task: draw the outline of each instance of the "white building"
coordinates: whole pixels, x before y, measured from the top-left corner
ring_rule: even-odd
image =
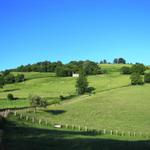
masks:
[[[79,74],[78,73],[74,73],[73,72],[72,77],[79,77]]]

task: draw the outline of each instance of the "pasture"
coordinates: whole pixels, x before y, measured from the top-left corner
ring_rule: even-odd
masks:
[[[76,93],[75,86],[76,78],[68,77],[57,77],[52,73],[39,73],[33,72],[29,73],[25,73],[26,81],[22,83],[9,84],[5,85],[3,89],[0,89],[0,108],[13,108],[28,107],[29,103],[28,99],[29,94],[35,94],[46,98],[50,102],[53,100],[58,100],[60,95],[67,96],[72,96],[69,100],[62,101],[58,104],[53,105],[49,105],[46,109],[38,109],[35,113],[27,112],[23,109],[20,111],[25,115],[32,117],[36,117],[45,120],[45,119],[54,124],[72,125],[76,126],[85,127],[85,126],[89,129],[93,129],[100,130],[105,129],[109,131],[113,130],[114,131],[127,132],[125,133],[132,132],[141,133],[150,135],[150,130],[149,128],[150,122],[149,118],[150,114],[150,85],[146,84],[142,86],[130,86],[130,77],[127,75],[120,75],[120,69],[123,65],[101,65],[104,70],[106,70],[107,74],[88,76],[89,87],[90,86],[95,88],[95,94],[87,94],[80,96],[73,96],[77,94]],[[26,130],[33,130],[33,134],[27,136],[35,137],[36,134],[42,134],[44,139],[46,137],[46,143],[48,139],[54,139],[52,136],[58,137],[62,140],[66,139],[73,140],[77,140],[77,142],[73,143],[74,147],[72,149],[78,145],[82,145],[79,139],[83,139],[83,141],[91,143],[92,140],[107,143],[106,146],[112,140],[117,143],[118,141],[122,143],[122,141],[139,140],[147,140],[147,138],[137,137],[122,137],[106,135],[106,136],[93,135],[91,136],[75,131],[71,131],[68,129],[61,129],[57,131],[51,126],[48,127],[36,125],[17,120],[11,116],[8,120],[14,124],[20,126]],[[6,99],[8,93],[12,93],[12,94],[19,99],[12,101]],[[18,131],[16,136],[16,140],[19,140],[21,133],[26,134],[23,132]],[[130,149],[137,149],[138,146],[136,144]],[[13,139],[13,136],[9,135],[10,136],[5,138]],[[47,135],[46,131],[50,132],[50,135]],[[89,145],[89,147],[93,147],[93,145]],[[23,136],[23,143],[25,139]],[[43,139],[40,137],[38,140]],[[29,141],[34,139],[30,138]],[[34,131],[37,132],[34,135]],[[60,143],[60,141],[56,138]],[[102,140],[106,140],[105,142]]]

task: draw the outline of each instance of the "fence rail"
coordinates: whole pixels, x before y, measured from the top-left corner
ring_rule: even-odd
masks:
[[[40,125],[51,126],[58,128],[70,129],[71,130],[85,132],[88,134],[93,135],[106,135],[119,136],[126,137],[124,136],[133,137],[137,137],[148,138],[148,139],[150,138],[150,134],[148,133],[139,132],[133,131],[124,131],[116,130],[100,129],[101,130],[89,128],[86,126],[74,125],[73,123],[72,125],[59,123],[50,122],[49,120],[42,118],[33,117],[26,115],[21,114],[23,113],[17,113],[19,112],[15,111],[12,113],[19,119],[27,121],[32,123],[36,123]],[[58,125],[60,126],[57,126]]]

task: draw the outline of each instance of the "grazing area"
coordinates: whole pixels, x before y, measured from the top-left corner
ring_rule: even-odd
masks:
[[[150,131],[149,127],[150,123],[149,117],[150,113],[150,96],[149,92],[150,88],[150,84],[131,86],[130,75],[123,75],[120,71],[123,66],[129,67],[132,65],[114,64],[100,64],[101,67],[106,73],[98,75],[93,75],[87,76],[87,79],[89,86],[95,89],[93,93],[86,93],[83,95],[77,95],[75,84],[78,78],[68,77],[57,77],[55,73],[23,72],[11,72],[15,75],[19,74],[24,74],[26,81],[12,84],[5,84],[3,88],[0,89],[0,109],[8,108],[17,109],[24,119],[23,120],[10,114],[7,119],[6,132],[7,133],[4,139],[4,144],[9,141],[8,150],[11,146],[13,150],[22,149],[42,149],[40,148],[49,149],[49,147],[56,149],[66,149],[66,144],[71,144],[67,149],[81,149],[84,147],[91,149],[101,148],[110,150],[113,149],[131,149],[142,150],[142,148],[148,149],[149,147],[148,141],[150,137]],[[36,111],[32,108],[29,99],[29,95],[39,95],[39,96],[46,99],[48,103],[47,108],[37,108]],[[33,118],[40,119],[39,122],[32,124]],[[41,120],[46,120],[50,125],[44,125]],[[55,124],[60,125],[60,129],[53,128]],[[107,133],[104,135],[98,134],[103,131]],[[29,143],[25,147],[23,147],[24,143]],[[11,99],[12,96],[17,99]],[[16,143],[20,144],[16,147]]]

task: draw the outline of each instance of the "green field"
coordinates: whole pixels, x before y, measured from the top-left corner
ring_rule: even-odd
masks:
[[[93,129],[100,130],[104,129],[108,130],[129,132],[129,131],[138,133],[142,132],[144,134],[150,134],[150,118],[149,120],[150,112],[150,85],[146,84],[142,86],[130,86],[130,77],[127,75],[120,75],[120,68],[124,65],[101,65],[102,69],[106,70],[106,74],[90,76],[88,78],[89,85],[95,88],[95,93],[90,95],[86,94],[82,96],[73,97],[67,100],[55,105],[50,105],[45,109],[39,110],[35,113],[29,113],[22,110],[24,114],[32,117],[35,116],[35,117],[45,119],[52,123],[73,125],[78,126],[85,127],[85,126],[89,129]],[[33,72],[31,73],[24,73],[27,80],[23,83],[9,84],[5,85],[3,89],[0,89],[0,108],[28,107],[29,105],[28,99],[29,94],[35,94],[47,98],[49,102],[53,100],[58,99],[60,95],[67,96],[76,95],[75,84],[77,78],[67,77],[57,77],[52,73],[39,73]],[[107,137],[99,136],[93,136],[89,138],[100,139],[108,139],[133,140],[133,137],[125,137],[123,138],[115,136],[105,136]],[[74,134],[70,135],[67,134],[68,130],[67,130],[65,135],[62,139],[66,138],[73,139],[83,138],[88,140],[89,136],[79,135]],[[19,100],[9,101],[6,99],[8,93],[12,93]],[[139,137],[135,140],[143,140],[143,138]],[[38,128],[35,126],[28,125],[32,127]],[[48,129],[53,131],[53,128]],[[44,129],[46,127],[39,127]],[[14,122],[18,122],[15,119]]]

